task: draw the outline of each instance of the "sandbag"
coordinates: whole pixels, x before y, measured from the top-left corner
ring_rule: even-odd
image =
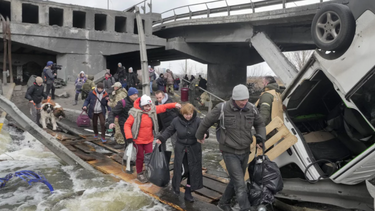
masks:
[[[171,153],[170,151],[164,151],[164,149],[162,149],[161,145],[157,144],[155,144],[153,152],[145,156],[149,158],[149,159],[145,159],[149,161],[146,161],[145,166],[145,175],[149,182],[150,182],[160,187],[164,187],[168,185],[170,180],[169,161],[170,161]]]

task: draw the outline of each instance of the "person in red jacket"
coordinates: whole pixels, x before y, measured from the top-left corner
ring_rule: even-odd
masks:
[[[142,173],[143,169],[144,153],[152,153],[152,144],[154,140],[154,134],[157,134],[159,132],[158,125],[157,114],[166,112],[168,108],[169,109],[178,108],[178,110],[182,106],[178,103],[172,103],[160,105],[156,106],[152,104],[152,101],[150,97],[146,95],[141,96],[143,97],[137,99],[134,103],[134,107],[129,111],[129,116],[127,120],[124,125],[124,129],[127,143],[135,143],[138,149],[136,161],[137,178],[140,182],[144,183],[148,182],[146,178]]]

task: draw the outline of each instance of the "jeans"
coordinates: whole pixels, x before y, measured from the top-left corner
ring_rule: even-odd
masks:
[[[78,101],[78,97],[80,93],[78,92],[76,92],[75,97],[75,101],[77,102]]]
[[[46,89],[46,95],[49,95],[51,91],[51,98],[54,99],[55,99],[55,89],[54,84],[47,84]]]
[[[235,194],[240,207],[240,211],[249,210],[250,208],[250,202],[248,201],[247,188],[244,179],[245,172],[248,165],[249,153],[239,155],[230,153],[223,152],[223,158],[227,168],[228,174],[229,172],[230,181],[225,190],[218,204],[230,204],[230,200],[231,200]]]
[[[153,91],[152,87],[153,81],[150,81],[150,93],[153,93]]]
[[[31,103],[29,101],[30,114],[31,112],[32,120],[38,125],[40,125],[40,119],[41,103],[37,104]]]

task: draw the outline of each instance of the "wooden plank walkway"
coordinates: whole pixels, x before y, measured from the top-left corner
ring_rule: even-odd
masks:
[[[111,145],[103,144],[100,140],[89,137],[81,136],[81,137],[69,135],[61,132],[57,132],[47,129],[46,131],[58,140],[72,152],[98,170],[106,174],[114,175],[116,181],[120,179],[138,186],[141,190],[155,198],[163,203],[167,204],[178,210],[183,210],[187,209],[185,203],[182,204],[177,202],[173,197],[171,199],[163,197],[163,196],[168,188],[161,188],[151,183],[141,184],[136,178],[137,176],[135,171],[131,174],[126,173],[121,170],[126,168],[122,164],[122,158],[124,149],[114,149]],[[212,204],[209,209],[202,209],[205,210],[216,210],[213,204],[219,200],[226,187],[228,180],[225,178],[218,177],[214,175],[207,174],[205,168],[202,168],[203,178],[203,183],[204,187],[192,193],[198,202],[196,205],[196,209],[189,207],[188,210],[200,210],[198,203],[200,202]],[[89,142],[96,145],[96,146],[101,147],[107,151],[106,153],[99,153]],[[171,179],[173,175],[173,156],[170,163]],[[184,194],[184,188],[186,185],[186,179],[181,184],[180,190]],[[172,192],[170,189],[168,192]]]

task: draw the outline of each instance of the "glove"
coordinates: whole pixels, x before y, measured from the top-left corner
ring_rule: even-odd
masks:
[[[263,144],[264,140],[263,137],[262,138],[259,134],[255,134],[256,139],[256,143],[259,144]]]
[[[127,139],[126,138],[126,143],[127,145],[131,143],[134,143],[133,139],[131,138]]]

